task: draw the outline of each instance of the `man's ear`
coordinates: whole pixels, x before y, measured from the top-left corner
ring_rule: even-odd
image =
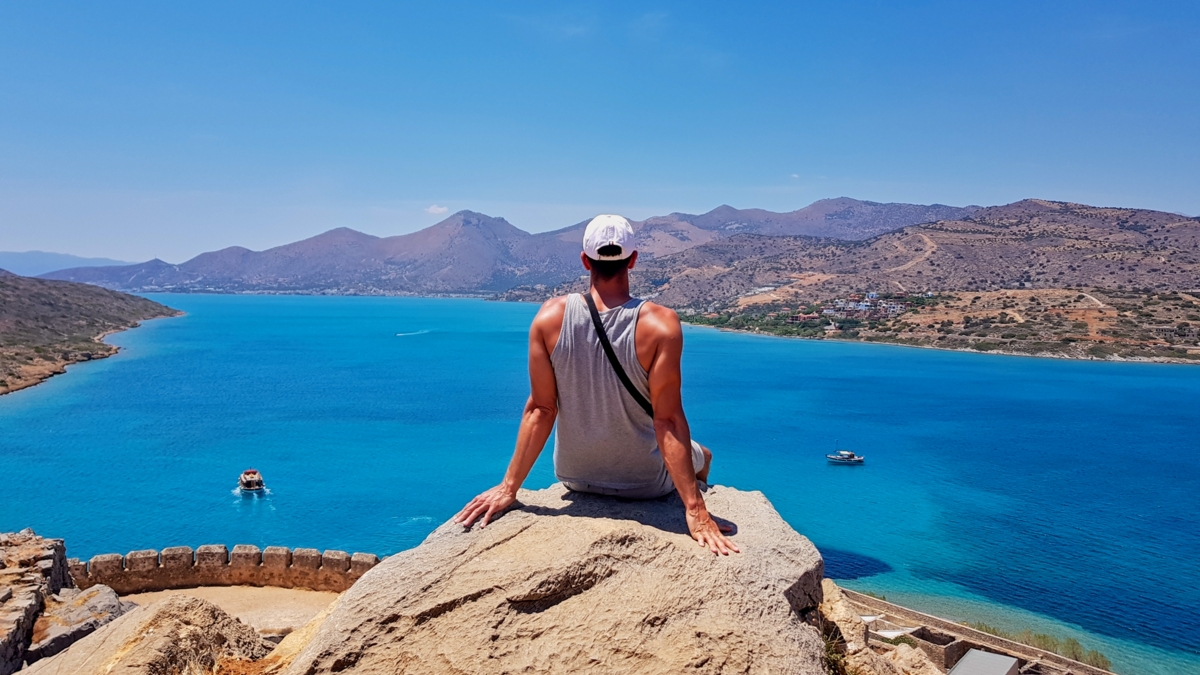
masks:
[[[580,257],[581,257],[581,261],[585,269],[590,272],[592,268],[591,267],[590,260],[587,256],[585,252],[581,252]]]
[[[626,268],[628,270],[632,270],[637,262],[638,252],[634,251],[631,255],[628,264]]]

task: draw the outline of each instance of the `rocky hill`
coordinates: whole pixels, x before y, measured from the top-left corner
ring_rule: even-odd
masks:
[[[673,255],[641,262],[634,276],[635,291],[672,307],[704,309],[744,303],[762,295],[784,302],[825,299],[848,293],[871,291],[894,292],[979,291],[999,289],[1089,287],[1185,290],[1200,288],[1200,219],[1147,210],[1099,207],[1041,200],[1025,201],[977,210],[965,218],[915,225],[857,242],[825,238],[740,235],[699,245]],[[568,285],[540,293],[546,295],[572,288]],[[540,294],[523,289],[532,300]]]
[[[579,250],[585,222],[552,232],[529,234],[502,219],[464,210],[431,227],[411,234],[381,238],[340,227],[312,238],[263,251],[234,247],[203,254],[177,265],[155,260],[131,266],[71,268],[43,275],[47,278],[84,282],[127,291],[335,293],[344,294],[489,294],[519,285],[555,285],[580,275]],[[703,215],[673,214],[634,223],[643,258],[661,257],[745,233],[828,236],[854,240],[913,224],[967,215],[977,207],[958,208],[939,205],[882,204],[844,198],[821,201],[791,213],[775,213],[758,209],[739,210],[725,205]]]
[[[68,364],[109,356],[117,351],[116,347],[100,342],[99,338],[107,334],[135,326],[145,319],[177,315],[175,310],[150,300],[84,284],[22,277],[0,270],[0,394],[32,385],[64,370]]]

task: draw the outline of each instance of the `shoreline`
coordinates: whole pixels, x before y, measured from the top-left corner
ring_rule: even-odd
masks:
[[[173,315],[148,318],[129,326],[106,330],[91,339],[97,344],[110,350],[103,353],[91,353],[88,358],[81,358],[44,360],[21,367],[21,379],[0,388],[0,397],[39,385],[58,375],[66,374],[68,367],[79,364],[109,358],[120,353],[121,348],[102,341],[108,336],[141,327],[144,322],[164,318],[173,318],[184,315],[183,311]]]
[[[1187,359],[1174,359],[1161,357],[1149,358],[1136,357],[1128,358],[1103,358],[1057,355],[1046,353],[1030,354],[997,349],[983,351],[969,348],[953,348],[895,342],[838,338],[815,338],[793,335],[779,335],[763,331],[721,327],[693,323],[681,320],[681,323],[694,328],[708,329],[724,332],[771,338],[850,344],[873,345],[922,349],[944,352],[954,352],[981,355],[990,355],[1008,357],[1021,357],[1037,359],[1048,359],[1064,361],[1131,364],[1186,365],[1200,365],[1200,361]]]

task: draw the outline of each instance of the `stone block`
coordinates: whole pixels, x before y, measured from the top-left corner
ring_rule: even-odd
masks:
[[[13,595],[11,587],[4,587],[0,589],[0,604],[10,599]]]
[[[229,560],[229,553],[227,547],[222,544],[201,545],[196,551],[196,563],[197,567],[205,567],[224,566],[228,564]]]
[[[124,568],[124,557],[119,554],[102,554],[93,557],[89,564],[90,576],[96,576],[100,577],[104,576],[120,574]]]
[[[68,560],[68,568],[71,575],[77,582],[87,579],[88,571],[87,563],[76,558],[72,558]]]
[[[316,570],[320,567],[321,561],[321,554],[318,550],[309,548],[296,548],[292,554],[292,566],[296,568]]]
[[[231,566],[238,567],[256,567],[260,565],[262,561],[262,553],[257,546],[240,544],[234,546],[230,559]]]
[[[133,551],[127,554],[125,559],[126,563],[126,570],[133,572],[142,572],[154,570],[159,567],[159,554],[157,550],[148,550],[143,550]]]
[[[333,550],[326,550],[322,556],[321,563],[321,567],[325,570],[330,571],[343,572],[349,569],[350,565],[350,558],[349,554],[343,551]]]
[[[379,558],[376,554],[357,552],[351,556],[350,566],[352,575],[360,576],[379,563]]]
[[[273,546],[269,546],[263,551],[262,558],[263,566],[268,568],[279,569],[287,568],[292,562],[292,555],[291,550],[285,547]]]
[[[186,546],[179,546],[177,547],[170,547],[163,549],[161,554],[163,567],[174,569],[192,567],[194,563],[193,554],[193,549]]]

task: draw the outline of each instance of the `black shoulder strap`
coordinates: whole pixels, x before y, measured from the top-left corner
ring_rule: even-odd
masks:
[[[582,295],[588,306],[593,323],[604,351],[617,376],[628,392],[643,410],[652,418],[654,417],[651,403],[637,390],[627,375],[616,356],[609,339],[603,327],[599,313],[590,292],[584,292]]]

